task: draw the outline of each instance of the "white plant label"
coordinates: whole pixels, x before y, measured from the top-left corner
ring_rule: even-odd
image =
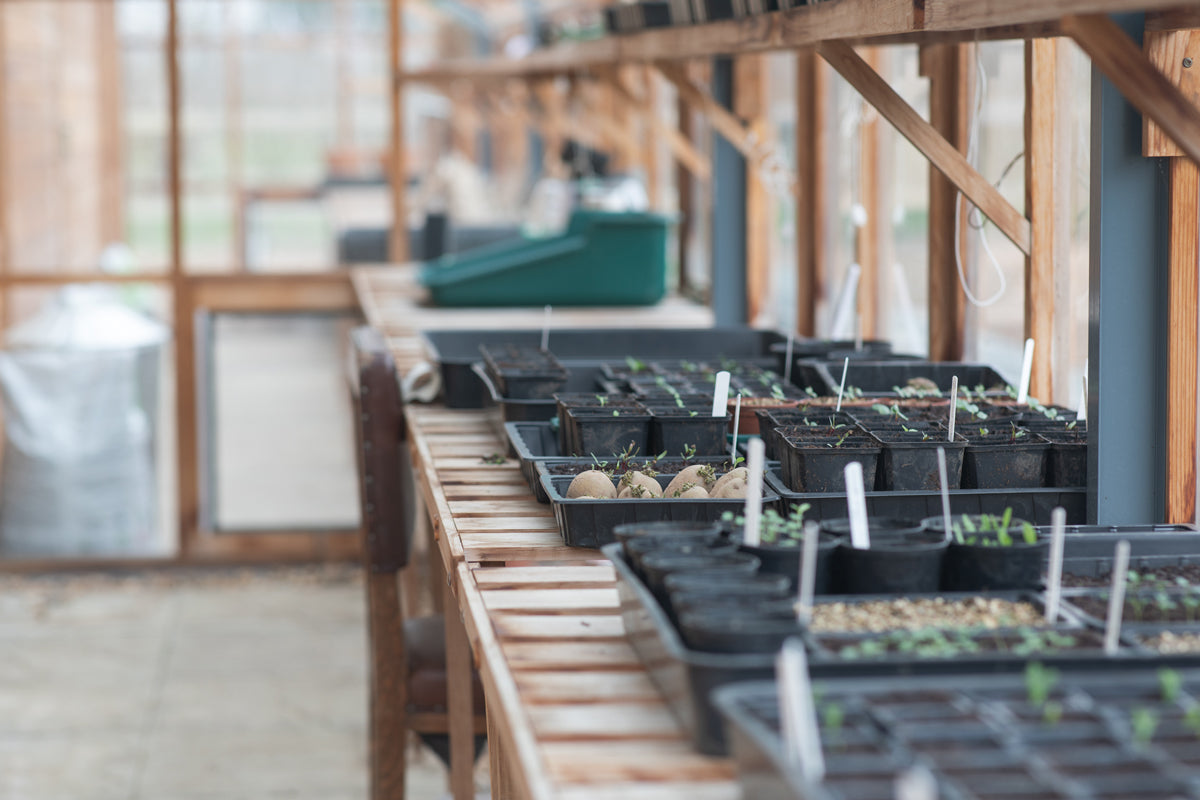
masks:
[[[1087,422],[1088,388],[1088,379],[1086,361],[1084,372],[1081,377],[1081,397],[1079,406],[1077,412],[1077,420],[1083,422]]]
[[[1129,540],[1122,540],[1116,545],[1112,570],[1112,583],[1105,630],[1104,648],[1106,655],[1112,656],[1117,652],[1127,585],[1130,550]]]
[[[1063,557],[1065,542],[1065,528],[1066,514],[1065,509],[1058,507],[1051,512],[1051,541],[1050,546],[1045,613],[1046,624],[1053,624],[1057,619],[1061,596]]]
[[[738,441],[740,426],[740,416],[742,397],[740,393],[736,398],[733,422],[733,434],[731,448],[730,464],[736,463]]]
[[[848,513],[852,546],[857,549],[869,549],[870,543],[862,466],[860,462],[850,462],[844,469],[844,477],[847,494]]]
[[[781,725],[787,757],[798,763],[805,779],[812,784],[821,783],[825,774],[825,765],[806,655],[803,644],[797,639],[793,638],[786,641],[776,659],[776,674]]]
[[[838,394],[836,409],[837,412],[840,412],[845,388],[848,370],[848,366],[850,358],[845,356]]]
[[[712,411],[711,416],[716,417],[723,417],[727,414],[728,402],[728,396],[730,381],[730,373],[727,371],[721,371],[716,374],[714,390]]]
[[[929,768],[921,764],[917,764],[897,774],[894,787],[894,800],[937,800],[938,796],[937,780]]]
[[[952,382],[950,398],[949,416],[947,441],[954,443],[957,406],[958,378],[956,375],[952,377]]]
[[[943,447],[937,447],[937,454],[941,499],[944,528],[944,537],[948,542],[952,537],[952,521],[950,501],[948,486],[948,475],[945,450]]]
[[[1028,402],[1028,395],[1030,383],[1035,342],[1033,338],[1029,338],[1025,340],[1023,360],[1017,399],[1017,404],[1024,404]]]
[[[759,546],[761,539],[761,519],[764,463],[765,459],[765,445],[761,438],[753,438],[748,441],[747,474],[746,494],[743,515],[745,519],[743,541],[750,546]]]
[[[789,332],[785,352],[784,375],[784,383],[790,383],[791,379],[792,366],[794,343],[794,334]]]
[[[819,542],[819,527],[817,523],[810,520],[804,524],[803,539],[803,546],[798,583],[797,616],[800,621],[807,624],[812,616]]]
[[[544,319],[541,340],[541,349],[548,351],[552,306],[547,304],[544,308]]]

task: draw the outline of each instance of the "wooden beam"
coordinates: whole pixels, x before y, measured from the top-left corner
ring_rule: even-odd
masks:
[[[392,223],[389,240],[389,258],[394,264],[408,261],[407,182],[408,171],[404,119],[404,96],[405,84],[402,76],[404,41],[404,0],[388,0],[388,38],[390,75],[395,76],[389,87],[389,142],[390,146],[389,175],[392,204]]]
[[[683,134],[680,129],[665,123],[649,103],[648,97],[638,97],[619,71],[612,70],[605,73],[622,101],[636,106],[641,112],[645,120],[649,122],[650,131],[655,139],[660,138],[666,141],[675,159],[696,178],[702,181],[708,181],[711,176],[711,165],[707,157],[698,150],[688,137]],[[680,115],[681,124],[686,114],[681,110]],[[649,75],[654,76],[654,72],[650,70]]]
[[[818,88],[820,61],[814,49],[809,48],[796,52],[795,99],[796,111],[795,146],[798,189],[795,204],[795,236],[797,276],[795,329],[797,334],[808,337],[816,337],[816,310],[820,290],[818,246],[820,234],[817,224],[817,216],[821,207],[818,175],[820,130],[824,120],[818,101]]]
[[[838,72],[942,173],[1024,253],[1029,253],[1029,222],[934,127],[927,122],[848,45],[841,42],[832,41],[819,44],[818,52]]]
[[[958,277],[958,260],[966,261],[965,210],[958,189],[931,164],[929,172],[928,269],[928,299],[929,357],[938,361],[958,361],[963,359],[966,299]],[[921,73],[930,79],[930,117],[932,125],[961,153],[966,152],[971,101],[972,60],[970,48],[974,45],[935,45],[921,50]]]
[[[753,324],[763,310],[769,292],[772,203],[760,171],[759,158],[747,159],[746,172],[746,247],[745,254],[746,276],[747,319]],[[770,138],[769,123],[765,115],[765,56],[757,54],[739,57],[734,63],[734,102],[737,116],[750,121],[749,127],[755,134],[754,141],[766,143]]]
[[[98,168],[99,233],[103,242],[123,241],[125,237],[124,224],[123,136],[121,117],[122,104],[120,59],[115,4],[102,3],[94,6],[96,31],[97,65],[99,161]]]
[[[1194,105],[1200,102],[1200,30],[1183,30],[1146,31],[1143,48],[1151,63]],[[1143,115],[1143,155],[1157,157],[1182,155],[1183,151],[1149,115]],[[1184,67],[1185,60],[1190,66]]]
[[[1044,39],[1025,42],[1025,117],[1024,122],[1026,211],[1031,225],[1031,249],[1025,260],[1024,335],[1037,343],[1031,376],[1029,394],[1046,402],[1051,401],[1055,302],[1055,244],[1056,206],[1054,169],[1056,114],[1056,71],[1058,40]]]
[[[660,138],[658,132],[658,76],[653,70],[643,65],[639,71],[644,90],[645,102],[639,106],[642,142],[643,146],[641,159],[645,173],[647,192],[651,211],[662,209],[662,201],[659,170],[659,148]]]
[[[883,227],[880,204],[879,164],[879,114],[867,103],[859,124],[858,137],[859,164],[857,193],[858,201],[866,212],[864,225],[856,227],[854,239],[854,258],[862,270],[857,295],[859,322],[863,338],[870,339],[877,335],[881,271],[880,264],[880,239]],[[882,62],[880,48],[870,46],[863,55],[864,63],[878,74]]]
[[[1147,59],[1138,46],[1109,18],[1102,16],[1067,16],[1062,19],[1062,27],[1091,58],[1094,66],[1102,72],[1134,107],[1154,120],[1182,151],[1193,159],[1200,161],[1200,110]]]
[[[1170,523],[1193,523],[1196,517],[1197,340],[1200,329],[1200,313],[1197,306],[1200,283],[1197,276],[1200,265],[1200,174],[1194,161],[1181,157],[1171,158],[1169,228],[1171,232],[1169,263],[1168,316],[1167,471],[1166,521]]]

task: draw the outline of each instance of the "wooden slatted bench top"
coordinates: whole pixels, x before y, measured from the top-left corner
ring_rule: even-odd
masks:
[[[409,405],[406,414],[417,479],[486,690],[490,733],[503,755],[493,774],[494,796],[588,800],[667,800],[733,800],[739,796],[729,761],[696,754],[632,650],[621,622],[613,570],[597,551],[565,547],[550,506],[537,503],[521,475],[518,462],[485,463],[485,457],[507,451],[487,412]],[[402,372],[427,358],[416,331],[439,328],[535,327],[541,324],[541,309],[443,310],[422,308],[411,268],[356,268],[353,279],[367,320],[383,332]],[[679,303],[673,306],[633,310],[574,309],[555,313],[556,325],[689,327],[709,323],[708,311]]]

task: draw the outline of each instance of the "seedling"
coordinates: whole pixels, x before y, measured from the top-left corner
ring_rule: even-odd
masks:
[[[1166,668],[1158,669],[1157,676],[1162,700],[1166,703],[1171,704],[1175,703],[1179,698],[1182,687],[1182,679],[1178,672],[1174,670]]]
[[[854,431],[851,429],[845,431],[835,443],[828,445],[832,448],[840,448],[851,435]]]
[[[821,726],[824,732],[830,739],[837,740],[840,736],[845,720],[845,712],[841,705],[830,700],[821,707],[821,718],[822,722]]]
[[[493,453],[482,458],[483,463],[494,465],[502,465],[506,463],[506,458],[501,454],[497,453]]]
[[[686,444],[685,443],[682,454],[682,459],[685,465],[685,466],[696,456],[697,450],[696,445]]]
[[[631,372],[637,374],[647,370],[647,365],[643,362],[631,356],[626,356],[625,361]]]
[[[1042,663],[1034,661],[1028,664],[1024,672],[1024,679],[1028,700],[1031,706],[1040,709],[1044,707],[1059,679],[1059,671],[1055,669],[1046,667]]]
[[[1152,740],[1159,723],[1159,713],[1155,709],[1147,707],[1138,707],[1131,710],[1130,717],[1132,739],[1136,748],[1143,749],[1149,745]]]
[[[781,386],[776,383],[771,386],[771,397],[776,400],[785,400],[786,396]]]
[[[1184,714],[1184,723],[1190,731],[1200,740],[1200,704],[1192,703]]]
[[[596,394],[595,396],[599,404],[602,408],[606,406],[608,399],[606,395],[600,394]]]

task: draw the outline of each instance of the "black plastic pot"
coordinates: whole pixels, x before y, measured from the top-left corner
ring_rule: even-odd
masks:
[[[1057,487],[1074,487],[1087,485],[1087,430],[1067,430],[1059,428],[1039,431],[1039,434],[1050,442],[1047,466],[1046,485]]]
[[[931,430],[927,433],[919,429],[909,432],[900,427],[871,430],[872,435],[883,443],[876,483],[876,489],[887,491],[928,491],[941,490],[937,454],[938,447],[945,449],[948,489],[958,489],[960,485],[964,450],[967,442],[957,433],[953,442],[946,441],[946,433],[939,430]]]
[[[845,492],[844,468],[850,463],[856,461],[862,464],[864,485],[868,490],[874,487],[879,456],[882,446],[864,432],[855,430],[838,446],[834,446],[846,431],[838,430],[828,433],[811,433],[801,437],[785,437],[780,455],[782,477],[786,486],[793,491],[809,493],[816,492]]]
[[[752,555],[740,553],[724,553],[674,552],[661,550],[644,554],[641,560],[641,570],[647,586],[662,600],[667,598],[665,579],[670,574],[684,572],[702,573],[717,578],[734,575],[750,575],[757,571],[760,562]]]
[[[947,545],[941,534],[924,530],[919,524],[907,520],[868,519],[871,546],[867,549],[854,549],[849,540],[849,520],[832,520],[822,523],[822,529],[845,536],[837,551],[838,574],[843,590],[850,594],[929,593],[939,591],[942,565]]]
[[[1030,545],[1020,541],[1017,533],[1018,540],[1009,546],[974,544],[960,544],[951,540],[946,554],[943,566],[942,586],[947,591],[986,591],[1041,588],[1043,567],[1050,544],[1046,539]]]
[[[568,371],[550,351],[513,345],[491,345],[485,344],[480,346],[488,371],[501,395],[511,399],[536,399],[547,398],[563,387],[568,377]]]
[[[976,489],[1003,489],[1040,487],[1044,485],[1049,442],[1035,433],[1029,432],[1014,441],[1006,430],[982,436],[971,432],[963,432],[969,443],[964,454],[961,488]]]
[[[632,566],[639,574],[643,574],[642,566],[643,558],[652,553],[673,554],[679,556],[702,555],[722,556],[736,554],[737,550],[736,544],[722,539],[705,540],[699,539],[689,541],[673,537],[642,536],[627,540],[623,545],[627,558]]]
[[[651,537],[658,541],[715,542],[723,531],[719,522],[672,521],[659,521],[657,522],[638,522],[619,525],[613,528],[613,534],[616,540],[624,545],[628,540],[641,537]]]
[[[796,619],[796,600],[789,594],[766,597],[757,595],[721,594],[700,591],[672,592],[670,594],[669,610],[677,621],[678,616],[692,610],[708,612],[713,611],[731,613],[735,612],[761,618]],[[778,578],[782,576],[770,576]]]
[[[791,432],[791,435],[802,435],[807,429],[806,421],[810,421],[818,425],[854,424],[855,420],[850,414],[827,409],[801,406],[796,408],[774,408],[756,409],[754,413],[758,420],[759,434],[763,440],[766,458],[777,461],[782,450],[781,437]]]
[[[771,544],[752,546],[743,543],[738,548],[743,552],[747,552],[759,558],[761,562],[760,572],[778,575],[788,579],[790,591],[795,592],[797,588],[803,545],[798,542],[793,545],[779,545]],[[821,534],[818,546],[815,586],[814,593],[820,595],[837,593],[840,588],[837,584],[835,572],[835,554],[843,537],[827,534]]]
[[[708,611],[683,614],[679,624],[685,643],[692,649],[708,652],[727,653],[773,653],[779,650],[786,639],[802,634],[803,628],[798,619],[777,619],[748,616],[734,612]]]
[[[602,409],[568,409],[565,442],[570,453],[580,456],[607,455],[632,449],[634,452],[647,453],[649,448],[650,415],[638,410]]]
[[[726,432],[732,420],[731,415],[711,417],[711,406],[707,409],[690,408],[673,405],[649,405],[649,409],[652,416],[650,435],[650,452],[679,455],[693,447],[697,455],[710,455],[726,452]]]

